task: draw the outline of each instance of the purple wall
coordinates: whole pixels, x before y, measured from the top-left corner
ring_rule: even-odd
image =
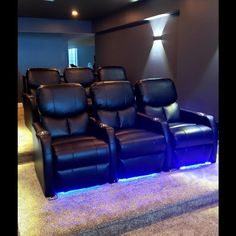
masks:
[[[129,80],[133,83],[140,78],[155,77],[170,77],[175,81],[178,92],[179,102],[183,108],[205,112],[214,115],[218,122],[218,1],[214,0],[163,0],[159,1],[153,0],[147,0],[135,5],[134,7],[105,18],[99,21],[94,22],[93,29],[97,32],[143,19],[155,15],[180,10],[180,16],[170,16],[166,22],[162,19],[155,20],[155,27],[150,24],[146,24],[97,35],[96,38],[96,56],[98,65],[123,65],[126,69]],[[157,30],[164,24],[163,32],[168,39],[153,43],[152,38],[153,33],[151,29]]]

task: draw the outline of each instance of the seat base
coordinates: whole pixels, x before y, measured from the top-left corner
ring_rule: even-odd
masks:
[[[118,178],[127,178],[144,175],[161,172],[163,169],[164,162],[165,158],[165,154],[164,153],[160,153],[158,154],[150,155],[135,157],[137,158],[124,159],[120,159],[118,162]]]
[[[213,145],[209,144],[207,145],[202,145],[184,148],[178,149],[175,150],[174,155],[172,168],[176,168],[178,169],[183,166],[187,166],[192,165],[199,164],[207,162],[211,162],[211,156],[213,149]]]

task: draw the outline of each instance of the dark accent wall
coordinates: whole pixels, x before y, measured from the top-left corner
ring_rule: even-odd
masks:
[[[180,101],[183,106],[190,109],[194,108],[195,110],[209,113],[215,116],[218,122],[218,40],[218,0],[185,0],[180,3],[181,14],[179,27],[178,48],[178,63],[177,86]]]
[[[161,20],[156,20],[155,25],[153,26],[148,23],[119,30],[107,33],[97,35],[95,39],[97,64],[98,66],[113,65],[121,65],[126,69],[128,78],[133,84],[140,79],[150,77],[170,77],[174,79],[176,78],[176,52],[177,52],[175,44],[176,38],[176,34],[175,30],[178,19],[177,17],[171,17],[166,24],[162,24],[163,30],[166,34],[168,32],[172,34],[172,38],[164,41],[153,41],[153,27],[159,24],[161,24]]]
[[[175,81],[178,93],[179,104],[184,108],[208,113],[215,116],[218,122],[218,0],[212,0],[147,0],[141,2],[133,7],[95,22],[93,26],[94,31],[97,32],[95,40],[96,44],[96,56],[98,65],[123,65],[126,69],[129,80],[133,83],[141,78],[154,77],[170,77]],[[152,32],[153,28],[151,24],[144,24],[102,34],[97,33],[105,30],[138,21],[151,16],[173,11],[177,10],[180,12],[179,16],[173,16],[168,19],[163,30],[165,36],[165,40],[153,43],[152,38]],[[160,20],[156,20],[157,28],[162,24]]]

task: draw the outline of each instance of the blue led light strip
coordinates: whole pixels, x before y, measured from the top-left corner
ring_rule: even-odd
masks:
[[[91,187],[78,189],[66,191],[67,192],[58,192],[57,195],[60,196],[66,196],[87,191],[101,187],[103,185],[96,185]],[[160,175],[160,173],[154,173],[152,174],[139,176],[127,178],[123,178],[118,180],[120,182],[124,182],[133,181],[138,179],[154,177]],[[212,163],[210,162],[207,162],[203,163],[197,164],[186,166],[182,166],[178,169],[182,170],[193,169],[198,168],[204,166],[210,165]]]
[[[161,174],[155,173],[147,175],[133,177],[120,179],[119,178],[119,182],[124,182],[131,181],[139,179],[144,178],[152,177],[160,175]]]
[[[98,185],[94,186],[85,188],[70,190],[65,192],[58,192],[57,195],[60,196],[65,196],[72,195],[78,193],[84,192],[89,190],[98,188],[102,185]]]
[[[182,166],[178,169],[182,170],[189,169],[193,169],[204,166],[211,164],[211,162],[204,162],[206,163],[202,163],[193,165],[186,166]]]

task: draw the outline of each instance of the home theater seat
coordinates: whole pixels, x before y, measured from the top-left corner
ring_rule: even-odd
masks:
[[[28,68],[26,72],[26,76],[23,76],[24,91],[22,97],[23,101],[24,115],[24,121],[27,128],[31,131],[32,131],[32,123],[37,121],[39,120],[39,116],[37,107],[36,96],[36,90],[40,85],[55,84],[60,84],[61,80],[59,71],[55,68]]]
[[[127,80],[127,77],[126,72],[124,67],[120,66],[102,66],[104,67],[100,67],[97,72],[98,76],[98,80],[101,81],[123,81]]]
[[[88,103],[89,112],[90,112],[92,104],[90,93],[90,87],[95,81],[95,77],[92,69],[87,67],[68,67],[64,69],[64,74],[63,72],[65,82],[68,83],[80,83],[85,89],[87,97]]]
[[[37,90],[37,101],[40,117],[40,121],[33,124],[35,154],[34,159],[36,172],[44,193],[46,197],[52,197],[58,192],[71,190],[109,182],[115,182],[114,171],[114,164],[115,150],[114,145],[113,130],[104,125],[99,124],[92,119],[90,119],[86,111],[87,107],[87,102],[85,90],[80,84],[71,84],[50,85],[40,86]]]
[[[161,125],[153,121],[149,118],[136,112],[135,98],[131,84],[129,81],[105,81],[103,82],[96,82],[91,87],[91,94],[93,103],[94,115],[97,120],[114,128],[114,130],[117,146],[117,157],[116,161],[117,167],[117,178],[125,178],[159,172],[164,170],[165,162],[168,162],[167,148],[166,141]]]
[[[180,108],[177,102],[177,92],[173,81],[168,78],[149,78],[138,81],[135,85],[135,91],[137,99],[138,109],[141,112],[153,118],[158,122],[169,124],[165,128],[165,134],[168,135],[169,145],[172,150],[172,154],[171,163],[168,169],[173,169],[195,164],[199,164],[207,162],[216,163],[217,144],[218,134],[215,121],[213,116],[198,112],[190,111]]]

